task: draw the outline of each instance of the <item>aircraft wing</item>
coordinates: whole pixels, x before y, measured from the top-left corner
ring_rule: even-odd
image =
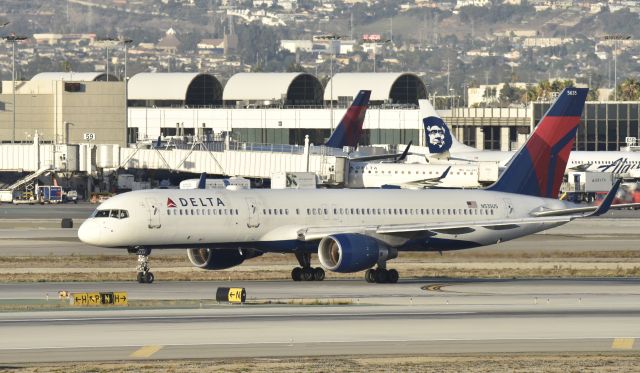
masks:
[[[578,171],[587,171],[588,169],[592,164],[593,163],[583,163],[585,164],[580,164],[570,168],[571,170]]]
[[[377,155],[365,156],[349,158],[350,161],[357,162],[366,162],[378,160],[393,159],[393,162],[399,162],[404,161],[409,153],[409,150],[412,144],[411,140],[403,152],[398,154],[387,154]]]
[[[551,217],[535,217],[519,219],[485,220],[454,222],[431,223],[401,224],[359,226],[327,227],[311,227],[302,229],[298,231],[298,239],[304,241],[311,241],[320,239],[328,235],[341,233],[380,234],[428,233],[458,233],[458,234],[471,232],[480,227],[497,230],[502,229],[507,229],[519,225],[538,223],[562,223],[567,222],[581,216],[555,216]]]
[[[422,179],[398,184],[385,184],[385,186],[393,186],[403,188],[408,188],[412,189],[433,187],[438,185],[448,174],[451,168],[451,165],[445,169],[441,175],[435,177]]]
[[[298,240],[309,241],[320,239],[328,235],[340,233],[383,234],[391,234],[424,233],[422,234],[437,233],[459,234],[472,232],[479,227],[496,230],[513,228],[519,225],[546,223],[565,223],[575,219],[601,215],[607,212],[612,207],[619,208],[640,206],[640,203],[611,205],[622,180],[618,179],[603,201],[600,206],[596,206],[539,211],[530,213],[531,217],[510,219],[478,220],[472,221],[429,223],[396,224],[361,226],[325,227],[311,227],[298,230]]]

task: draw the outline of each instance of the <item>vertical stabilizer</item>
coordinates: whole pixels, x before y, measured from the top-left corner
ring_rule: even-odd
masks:
[[[356,97],[325,145],[329,147],[342,148],[346,146],[353,147],[357,147],[359,141],[362,133],[362,129],[366,112],[369,102],[371,91],[369,90],[360,90]]]
[[[423,125],[425,129],[426,143],[431,154],[438,154],[453,151],[461,152],[466,151],[477,151],[477,149],[467,146],[459,142],[452,133],[449,127],[439,115],[427,99],[419,100],[420,116]]]
[[[557,198],[570,153],[572,149],[588,91],[588,88],[565,88],[547,112],[523,147],[518,151],[496,183],[488,188],[489,190],[552,198]]]

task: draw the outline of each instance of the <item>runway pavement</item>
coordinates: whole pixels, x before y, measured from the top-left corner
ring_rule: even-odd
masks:
[[[635,341],[640,335],[640,279],[532,280],[449,280],[435,281],[413,281],[392,285],[367,284],[357,281],[327,281],[322,283],[248,282],[236,284],[246,287],[251,299],[328,298],[342,297],[351,301],[343,306],[260,305],[217,305],[210,301],[217,286],[229,286],[227,282],[191,283],[166,283],[148,286],[128,283],[82,284],[81,290],[98,289],[127,290],[130,298],[204,298],[202,309],[88,310],[44,312],[0,313],[0,335],[12,337],[0,339],[0,364],[51,361],[242,357],[456,353],[639,350],[640,344]],[[47,284],[2,285],[0,292],[4,296],[24,293],[31,297],[53,288]],[[56,284],[70,287],[78,284]]]

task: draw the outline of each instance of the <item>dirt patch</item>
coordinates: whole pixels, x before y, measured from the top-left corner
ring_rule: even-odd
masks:
[[[543,253],[509,252],[474,253],[470,252],[446,253],[442,256],[437,253],[405,253],[399,258],[389,262],[389,267],[397,269],[403,278],[437,278],[441,277],[460,278],[601,277],[640,277],[640,251],[601,251],[567,252],[562,251]],[[38,282],[133,281],[135,277],[135,256],[113,255],[86,256],[82,255],[52,256],[34,257],[0,257],[0,282]],[[215,271],[200,270],[192,266],[185,255],[168,255],[151,256],[151,263],[156,279],[180,281],[286,280],[290,278],[291,269],[299,264],[292,255],[268,254],[248,261],[239,266],[227,270]],[[327,272],[328,279],[362,278],[362,272],[343,274]]]
[[[640,351],[621,353],[577,353],[555,354],[490,354],[434,356],[375,356],[341,357],[329,356],[309,358],[272,358],[193,360],[179,361],[107,362],[44,364],[32,364],[28,366],[2,367],[11,372],[22,373],[49,372],[71,373],[82,372],[157,372],[161,373],[176,372],[263,372],[286,371],[309,372],[369,372],[373,371],[394,372],[553,372],[561,373],[572,372],[627,372],[638,371],[637,363],[640,358]]]

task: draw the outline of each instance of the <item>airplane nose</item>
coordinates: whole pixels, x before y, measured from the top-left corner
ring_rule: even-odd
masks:
[[[99,238],[100,232],[98,228],[94,222],[89,219],[81,224],[78,230],[78,237],[82,242],[90,245],[99,246]]]

